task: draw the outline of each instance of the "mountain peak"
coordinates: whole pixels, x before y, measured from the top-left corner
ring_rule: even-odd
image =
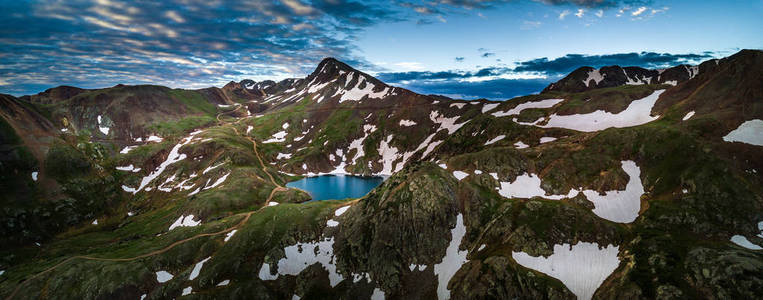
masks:
[[[332,57],[327,57],[322,60],[311,75],[312,76],[317,76],[321,74],[325,74],[334,75],[340,71],[349,72],[356,71],[355,69],[345,63],[338,60]]]

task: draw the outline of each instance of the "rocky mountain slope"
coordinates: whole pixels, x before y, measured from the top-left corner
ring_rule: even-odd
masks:
[[[727,58],[657,71],[626,67],[580,68],[540,93],[501,102],[456,100],[419,94],[386,84],[335,59],[325,59],[305,79],[231,82],[221,89],[183,90],[152,86],[119,86],[95,91],[60,86],[32,97],[0,97],[3,208],[0,217],[4,248],[0,249],[0,298],[53,298],[164,299],[175,298],[340,299],[675,298],[753,298],[763,285],[763,194],[761,180],[763,51],[746,50]],[[306,192],[283,187],[287,181],[319,174],[388,175],[387,180],[363,198],[309,202]]]

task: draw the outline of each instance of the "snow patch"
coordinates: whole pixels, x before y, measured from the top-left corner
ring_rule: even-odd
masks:
[[[132,150],[138,147],[136,146],[127,146],[125,147],[118,153],[122,154],[126,154],[130,152]]]
[[[454,177],[455,177],[459,180],[461,180],[468,176],[469,174],[465,172],[461,171],[454,171],[453,173]]]
[[[491,103],[489,104],[485,104],[482,108],[482,112],[483,114],[494,109],[498,106],[499,106],[499,103]]]
[[[503,135],[499,135],[494,138],[486,142],[485,145],[489,145],[501,140],[505,138],[507,136]]]
[[[186,154],[179,153],[180,148],[185,145],[191,142],[193,136],[193,132],[191,135],[182,139],[180,143],[176,144],[171,150],[166,160],[161,163],[157,168],[148,175],[142,178],[141,183],[138,188],[134,189],[133,194],[134,194],[146,187],[148,184],[156,178],[170,165],[180,161],[186,158]]]
[[[644,193],[644,189],[640,177],[640,168],[632,161],[621,161],[622,168],[630,178],[624,191],[607,191],[602,197],[598,192],[591,190],[584,190],[583,193],[596,207],[591,211],[600,217],[614,222],[623,223],[629,223],[634,221],[638,216],[641,203],[640,198]]]
[[[587,75],[586,79],[583,83],[588,87],[589,87],[590,81],[593,80],[597,86],[604,78],[603,74],[600,73],[598,69],[594,69],[594,70],[588,72]]]
[[[762,247],[755,244],[748,240],[745,236],[739,235],[735,235],[731,237],[730,241],[739,246],[752,250],[759,250],[763,249]]]
[[[198,277],[199,274],[202,268],[204,263],[208,261],[212,257],[208,257],[203,260],[197,263],[192,270],[192,271],[189,277],[189,280],[193,280]]]
[[[546,195],[546,192],[541,187],[541,179],[535,174],[529,173],[524,173],[524,174],[517,176],[513,182],[500,182],[500,187],[495,188],[501,196],[508,198],[525,198],[540,197],[553,200],[559,200],[567,197],[571,198],[578,195],[576,190],[572,190],[566,195]]]
[[[237,232],[237,229],[235,229],[227,233],[225,239],[224,237],[224,242],[225,242],[229,241],[232,236]]]
[[[757,119],[752,119],[754,120],[746,121],[743,123],[736,129],[732,131],[722,138],[727,142],[740,142],[759,146],[763,146],[763,120]]]
[[[216,165],[207,167],[202,173],[203,174],[205,174],[212,170],[213,170],[225,164],[225,162],[222,162]]]
[[[285,137],[287,134],[287,132],[282,130],[272,135],[272,138],[267,140],[263,141],[263,143],[278,143],[283,142],[285,141]]]
[[[158,143],[163,141],[163,138],[154,135],[150,135],[146,140],[146,142],[156,142]],[[140,140],[135,140],[138,141]]]
[[[284,248],[285,257],[280,259],[277,264],[277,274],[271,275],[269,263],[263,263],[258,275],[261,280],[273,280],[277,279],[279,275],[290,275],[294,276],[299,274],[305,269],[311,265],[319,263],[328,271],[329,275],[330,284],[333,288],[344,279],[341,274],[337,273],[333,251],[334,238],[330,237],[317,242],[298,243]]]
[[[539,141],[539,143],[543,144],[544,143],[551,142],[557,140],[557,138],[553,137],[541,137]]]
[[[620,128],[641,125],[656,120],[660,116],[650,116],[652,108],[660,95],[665,90],[657,90],[650,95],[644,98],[632,101],[626,109],[620,113],[614,114],[602,110],[598,110],[591,113],[570,115],[558,115],[555,113],[550,116],[546,125],[534,125],[539,127],[548,128],[556,127],[588,132],[603,130],[612,127]]]
[[[457,221],[456,225],[451,231],[451,240],[449,245],[446,250],[446,254],[440,263],[434,265],[434,272],[438,278],[438,284],[437,293],[439,299],[450,299],[450,292],[447,287],[448,283],[457,271],[461,268],[463,264],[467,262],[467,251],[459,251],[459,247],[466,232],[466,228],[463,221],[463,216],[459,213],[457,217]]]
[[[160,283],[162,283],[166,282],[170,280],[174,277],[173,275],[165,271],[157,271],[156,274],[157,281]]]
[[[224,182],[231,173],[232,172],[228,172],[228,173],[224,175],[215,181],[212,185],[204,187],[203,190],[205,190],[217,187],[218,186]]]
[[[340,216],[347,211],[350,207],[349,205],[340,208],[335,211],[334,215],[338,217],[339,216]]]
[[[522,103],[511,109],[507,111],[493,113],[492,115],[496,117],[501,117],[520,114],[523,110],[527,109],[536,108],[549,108],[565,100],[563,99],[547,99],[539,101],[529,102]]]
[[[377,288],[374,289],[370,299],[373,300],[384,300],[385,298],[385,294],[382,290],[377,287]]]
[[[403,119],[401,121],[400,119],[399,125],[402,126],[406,127],[413,126],[417,124],[415,121]]]
[[[685,121],[690,119],[695,113],[695,111],[691,111],[687,113],[682,119],[682,121]]]
[[[554,253],[548,257],[534,257],[524,252],[512,252],[512,258],[520,265],[546,274],[559,280],[579,299],[591,299],[594,293],[603,282],[621,263],[618,257],[619,246],[609,245],[601,249],[597,243],[579,242],[572,246],[568,244],[554,245]]]
[[[194,221],[194,215],[191,214],[187,216],[180,216],[169,228],[170,231],[177,227],[193,227],[197,226],[202,222],[200,221]]]

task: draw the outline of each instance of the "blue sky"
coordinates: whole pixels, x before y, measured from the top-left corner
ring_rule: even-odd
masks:
[[[72,85],[87,88],[109,87],[118,84],[154,84],[187,88],[218,86],[247,78],[258,80],[306,76],[323,57],[334,56],[391,84],[409,88],[417,92],[442,94],[454,97],[504,99],[535,92],[578,66],[631,65],[655,68],[725,56],[744,48],[763,49],[763,0],[745,1],[555,0],[436,0],[414,1],[289,0],[263,1],[195,0],[153,1],[73,0],[0,0],[4,17],[0,20],[0,93],[19,95],[36,93],[57,85]]]

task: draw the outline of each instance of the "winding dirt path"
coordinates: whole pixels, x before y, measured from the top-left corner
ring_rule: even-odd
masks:
[[[166,252],[180,245],[199,238],[224,234],[240,228],[248,221],[252,214],[256,213],[268,207],[267,205],[272,199],[276,192],[286,191],[287,189],[276,182],[273,177],[268,171],[264,163],[257,150],[257,144],[254,139],[246,135],[242,135],[252,143],[252,148],[264,172],[269,177],[272,184],[276,186],[270,193],[263,206],[257,210],[239,214],[245,217],[237,224],[226,229],[216,232],[199,234],[177,241],[163,248],[134,257],[124,258],[104,258],[80,255],[70,257],[49,268],[38,273],[20,283],[6,299],[7,300],[13,299],[16,294],[28,283],[54,270],[59,267],[77,259],[100,261],[123,262],[136,260],[161,254]],[[233,129],[237,135],[241,135],[235,127],[229,124],[225,124],[222,126],[228,126]],[[224,113],[220,113],[216,118],[220,121],[219,117]]]

